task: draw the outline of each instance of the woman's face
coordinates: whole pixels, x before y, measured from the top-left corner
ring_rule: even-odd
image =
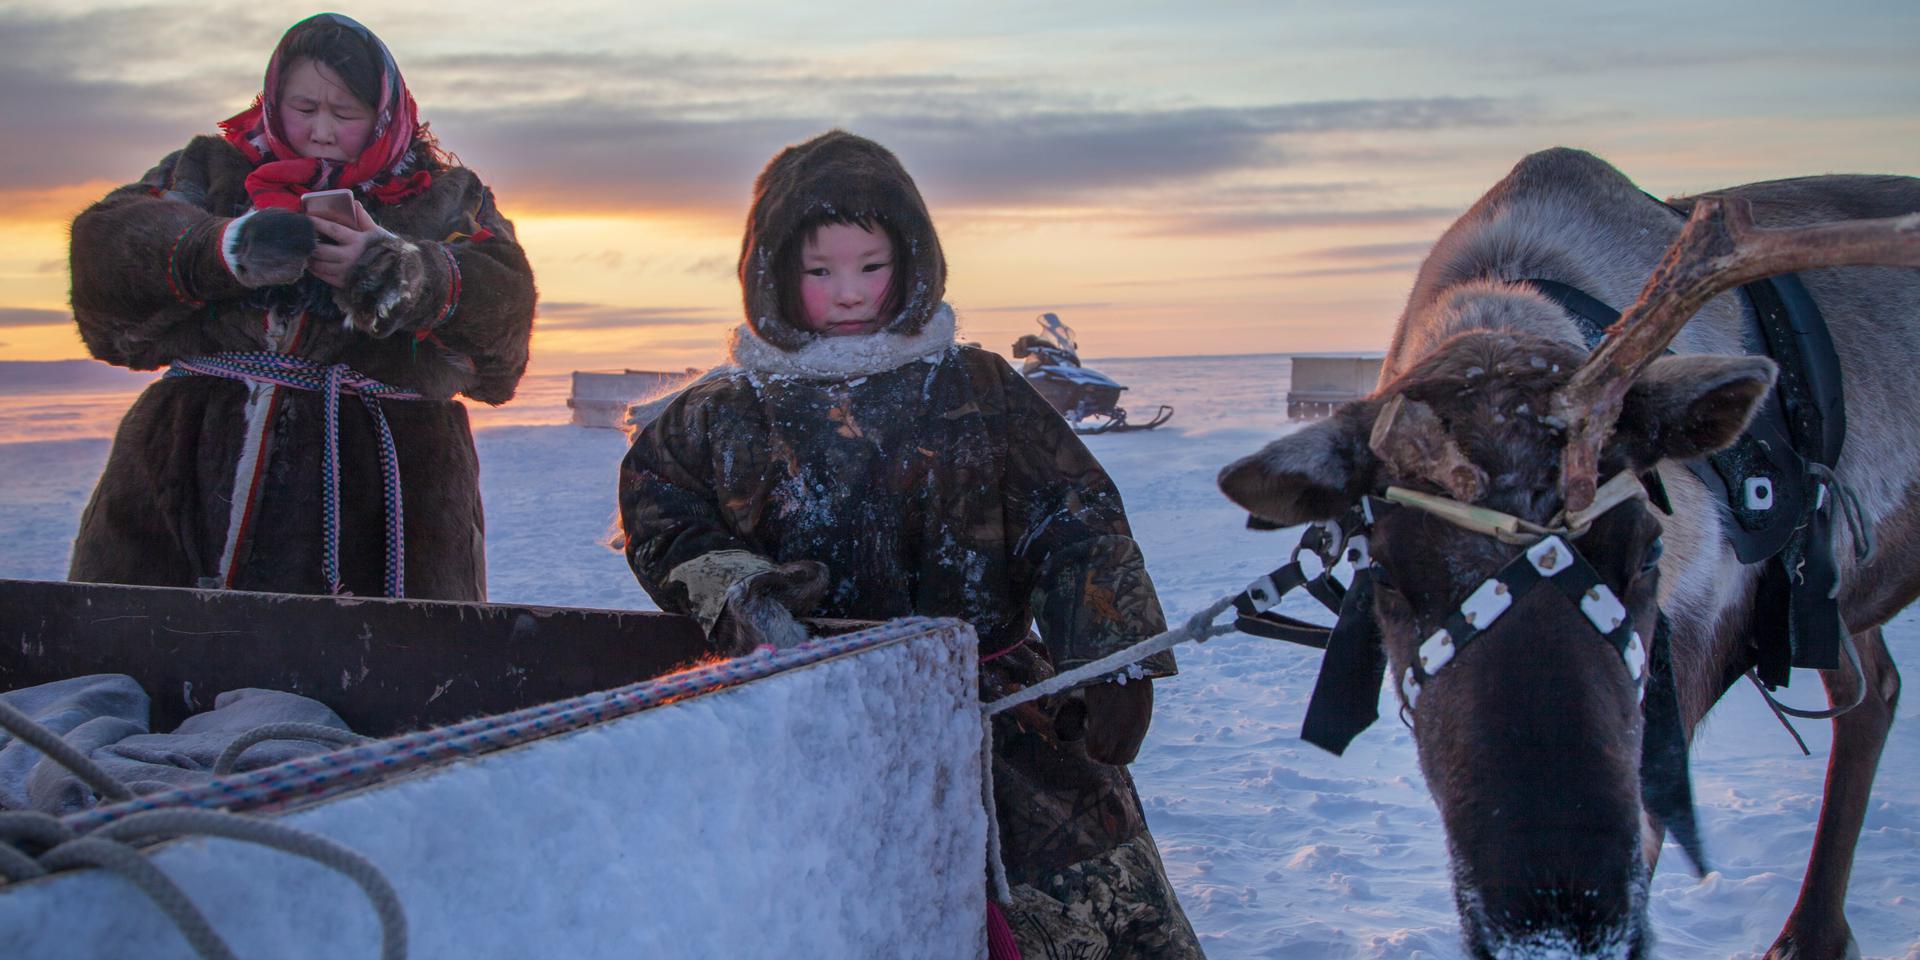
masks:
[[[893,248],[886,231],[873,232],[854,224],[826,224],[806,239],[801,251],[801,297],[807,328],[824,336],[847,336],[873,333],[884,327],[888,319],[877,316],[893,277]]]
[[[338,161],[349,161],[358,156],[371,141],[375,118],[373,109],[351,93],[333,69],[313,59],[301,59],[286,71],[279,91],[278,112],[281,128],[287,142],[300,156]]]

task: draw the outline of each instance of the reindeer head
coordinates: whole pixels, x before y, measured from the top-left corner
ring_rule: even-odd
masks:
[[[1823,263],[1920,263],[1920,218],[1789,231],[1754,230],[1743,208],[1705,200],[1635,304],[1591,357],[1564,343],[1503,329],[1463,333],[1439,345],[1391,384],[1223,469],[1218,482],[1228,497],[1266,521],[1287,525],[1335,518],[1364,496],[1390,496],[1417,506],[1377,514],[1369,542],[1378,577],[1373,610],[1430,788],[1440,807],[1454,861],[1456,892],[1470,949],[1489,958],[1519,944],[1610,957],[1639,957],[1645,945],[1639,770],[1643,665],[1602,639],[1607,625],[1651,639],[1656,624],[1660,522],[1642,498],[1594,503],[1601,479],[1642,474],[1663,460],[1702,456],[1735,440],[1774,381],[1774,364],[1756,356],[1661,356],[1678,329],[1706,299],[1742,282]],[[1497,576],[1523,562],[1551,530],[1582,558],[1618,615],[1599,613],[1550,589],[1502,595]],[[1483,617],[1469,646],[1449,646],[1442,628],[1457,617]],[[1501,536],[1470,520],[1506,514]]]

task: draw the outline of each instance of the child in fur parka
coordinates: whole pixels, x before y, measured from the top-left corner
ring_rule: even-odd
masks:
[[[80,334],[95,358],[135,369],[169,368],[126,414],[76,539],[69,577],[94,582],[465,600],[485,599],[485,575],[478,465],[465,410],[455,393],[495,405],[511,399],[526,365],[535,296],[530,266],[486,185],[437,149],[386,46],[366,28],[343,16],[322,13],[288,29],[269,61],[263,90],[251,108],[220,124],[223,136],[200,136],[78,216],[72,227],[72,303]],[[302,213],[302,194],[331,188],[352,190],[351,201],[335,219]]]
[[[791,614],[874,620],[920,615],[964,618],[979,634],[983,696],[1000,696],[1164,631],[1162,612],[1114,484],[1060,416],[995,353],[956,344],[954,314],[943,302],[946,267],[938,238],[916,186],[892,154],[874,142],[836,130],[777,154],[757,180],[739,264],[747,321],[731,335],[731,365],[687,389],[636,435],[620,472],[619,494],[625,553],[639,582],[665,610],[699,616],[723,653],[783,644]],[[1014,896],[1005,916],[1025,956],[1195,957],[1201,952],[1166,877],[1126,768],[1148,729],[1153,679],[1175,673],[1170,654],[1146,660],[1138,680],[1095,683],[1042,708],[995,717],[993,775],[1004,857]]]

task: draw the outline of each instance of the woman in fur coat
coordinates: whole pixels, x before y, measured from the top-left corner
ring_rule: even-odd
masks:
[[[1162,632],[1165,621],[1117,489],[1063,419],[997,354],[956,344],[954,315],[942,301],[946,267],[937,235],[917,188],[891,153],[873,142],[837,130],[781,152],[758,178],[739,265],[747,318],[731,340],[731,366],[687,389],[637,435],[621,468],[619,494],[626,555],[639,582],[664,609],[699,616],[725,653],[784,642],[773,630],[798,615],[877,620],[913,615],[956,617],[972,623],[979,635],[983,697],[998,697]],[[1004,913],[1025,957],[1196,957],[1200,950],[1164,873],[1127,770],[1151,719],[1152,679],[1174,674],[1173,657],[1162,653],[1126,683],[1100,682],[1046,705],[995,717],[993,774],[1004,858],[1014,896]]]
[[[75,542],[70,578],[83,581],[305,593],[477,600],[486,597],[478,460],[459,394],[494,405],[510,400],[526,366],[535,295],[530,266],[486,185],[437,149],[385,44],[347,17],[323,13],[289,28],[272,55],[261,94],[249,109],[221,124],[222,136],[201,136],[79,215],[72,226],[72,303],[80,333],[94,357],[137,370],[168,368],[125,416]],[[332,217],[302,214],[302,194],[334,188],[352,192]]]

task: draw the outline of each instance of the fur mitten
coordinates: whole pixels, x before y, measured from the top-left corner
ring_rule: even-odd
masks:
[[[318,239],[311,223],[304,215],[277,208],[264,208],[230,221],[219,233],[219,250],[228,271],[245,287],[254,288],[292,283],[301,277]]]
[[[1126,765],[1135,758],[1150,725],[1153,703],[1151,679],[1137,678],[1124,683],[1103,682],[1069,691],[1055,715],[1055,725],[1061,739],[1069,741],[1085,738],[1088,755],[1098,761],[1112,765]]]
[[[334,299],[352,326],[376,338],[384,338],[406,327],[417,327],[424,322],[427,275],[424,252],[420,246],[394,234],[382,231],[367,247],[354,267],[345,286],[334,291]]]
[[[734,584],[728,591],[724,608],[709,632],[709,638],[718,650],[730,656],[745,655],[764,645],[779,649],[787,649],[811,639],[794,615],[811,612],[825,595],[828,585],[828,567],[816,561],[800,560],[782,564],[771,570],[752,575]]]

